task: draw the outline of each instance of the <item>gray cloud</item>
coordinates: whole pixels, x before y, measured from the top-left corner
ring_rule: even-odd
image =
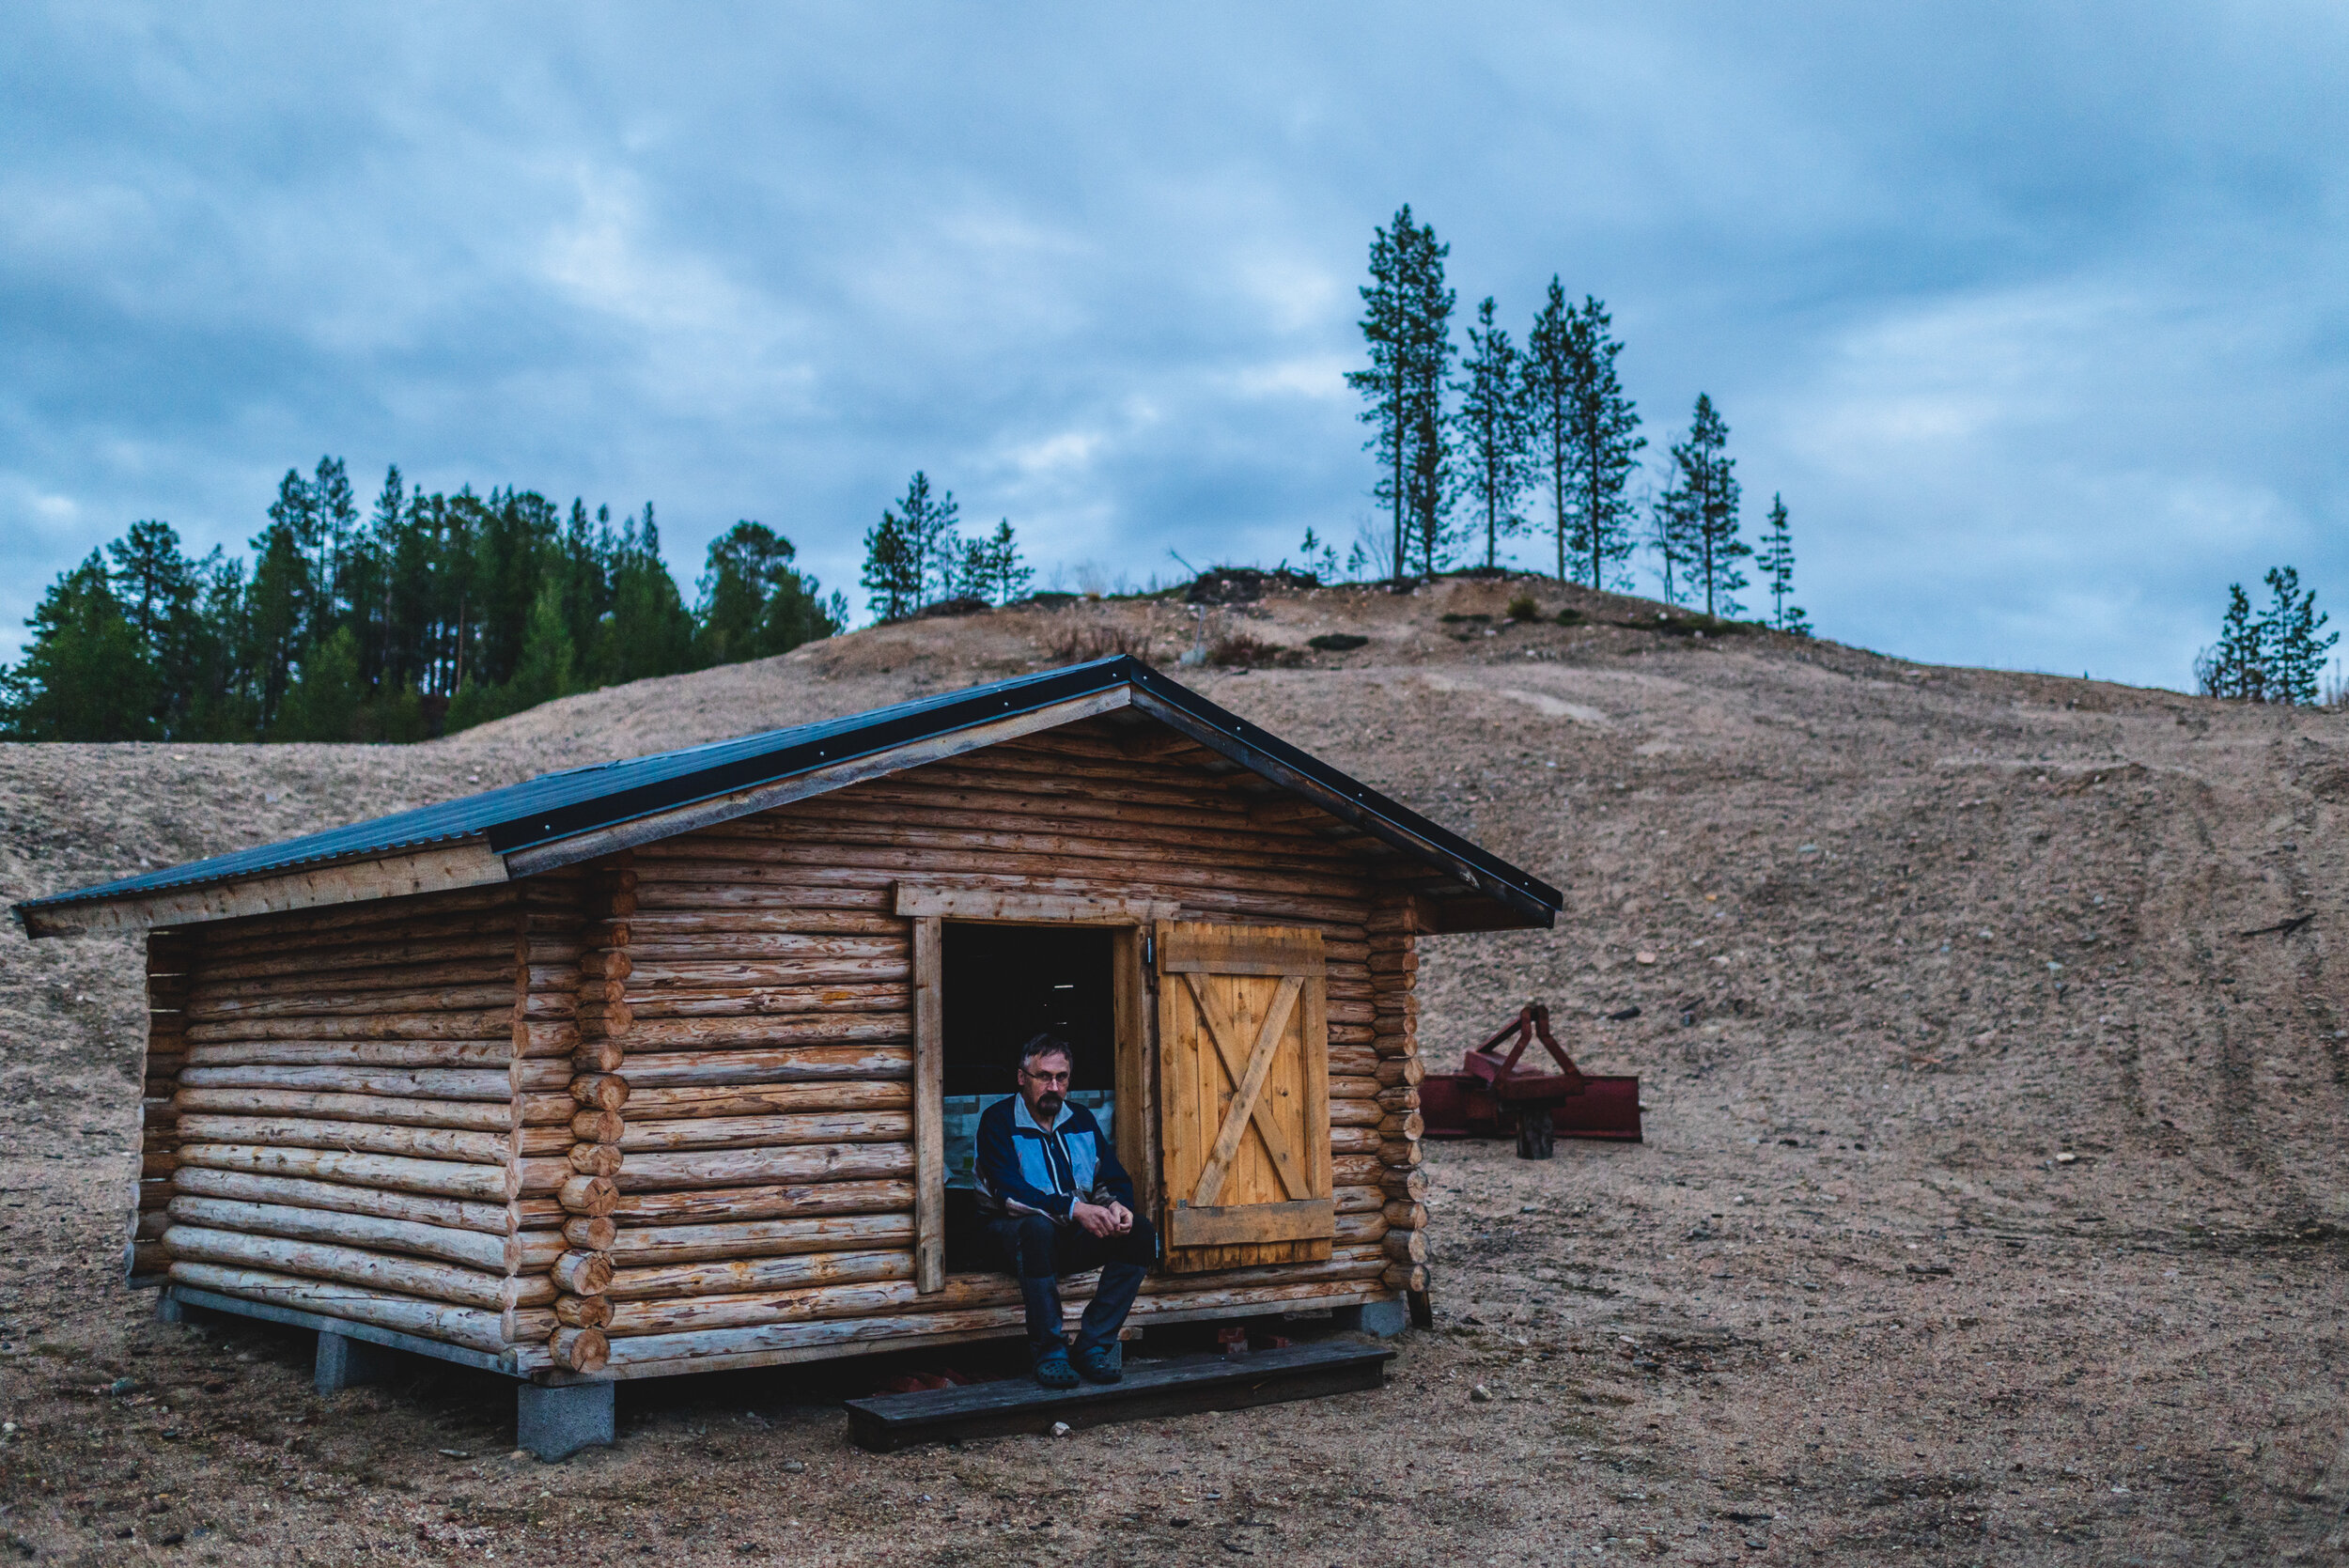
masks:
[[[1796,517],[1803,599],[1828,633],[1913,656],[2182,682],[2228,581],[2291,560],[2326,594],[2349,593],[2341,527],[2343,22],[2326,8],[1652,8],[1626,16],[1523,8],[1233,8],[1162,17],[1066,5],[1017,8],[405,8],[391,15],[257,7],[20,8],[0,21],[7,157],[0,161],[0,619],[11,632],[51,574],[140,516],[168,517],[196,542],[242,545],[287,466],[340,453],[366,489],[391,459],[429,486],[511,481],[626,507],[655,498],[681,580],[711,535],[743,515],[784,528],[830,583],[851,583],[863,530],[917,466],[955,489],[973,520],[1010,516],[1041,561],[1139,580],[1187,558],[1279,558],[1311,527],[1345,542],[1370,515],[1370,471],[1344,384],[1368,233],[1405,199],[1439,228],[1465,303],[1491,291],[1520,328],[1549,275],[1610,301],[1627,345],[1623,368],[1659,451],[1701,387],[1727,411],[1753,519],[1781,490]]]

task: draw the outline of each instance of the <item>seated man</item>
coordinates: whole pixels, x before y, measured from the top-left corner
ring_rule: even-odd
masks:
[[[1073,1056],[1066,1043],[1040,1033],[1023,1047],[1017,1094],[987,1108],[976,1130],[975,1176],[979,1212],[1007,1268],[1020,1282],[1035,1378],[1047,1388],[1075,1388],[1080,1371],[1089,1380],[1112,1384],[1123,1376],[1119,1333],[1158,1248],[1150,1221],[1132,1213],[1132,1184],[1089,1110],[1067,1103]],[[1099,1287],[1081,1319],[1073,1371],[1065,1339],[1058,1277],[1099,1267]]]

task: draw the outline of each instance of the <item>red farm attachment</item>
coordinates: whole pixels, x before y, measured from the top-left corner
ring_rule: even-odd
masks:
[[[1466,1055],[1459,1074],[1428,1074],[1420,1086],[1421,1109],[1428,1137],[1517,1136],[1520,1158],[1548,1158],[1555,1137],[1639,1141],[1641,1137],[1638,1078],[1590,1076],[1579,1069],[1551,1033],[1546,1006],[1537,1002],[1525,1006],[1516,1019]],[[1556,1064],[1555,1072],[1520,1071],[1518,1063],[1530,1044],[1537,1037]],[[1500,1050],[1515,1037],[1504,1057]]]

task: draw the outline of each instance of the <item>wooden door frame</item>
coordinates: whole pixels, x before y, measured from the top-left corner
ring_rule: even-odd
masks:
[[[894,912],[910,924],[913,1021],[914,1252],[917,1294],[933,1294],[945,1286],[944,1250],[942,934],[945,922],[1040,926],[1097,925],[1111,929],[1114,1028],[1114,1144],[1135,1182],[1140,1213],[1155,1214],[1159,1181],[1154,1126],[1157,1010],[1149,1005],[1145,938],[1159,921],[1174,919],[1180,907],[1170,901],[1118,897],[1067,897],[899,882],[894,891]]]

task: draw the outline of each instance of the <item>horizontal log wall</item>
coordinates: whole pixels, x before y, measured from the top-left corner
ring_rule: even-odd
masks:
[[[150,970],[162,976],[178,964],[177,1058],[151,1049],[150,1101],[149,1165],[163,1164],[141,1197],[160,1262],[182,1283],[416,1332],[545,1364],[567,1241],[558,1192],[579,1108],[569,1093],[578,1022],[528,1006],[533,970],[580,960],[583,873],[494,888],[257,917],[150,938]],[[168,1119],[169,1145],[152,1136],[156,1119]]]
[[[1104,726],[1085,726],[997,747],[637,849],[626,958],[606,968],[607,993],[628,1009],[625,1107],[608,1123],[620,1157],[609,1182],[614,1270],[595,1317],[615,1369],[689,1359],[745,1337],[770,1350],[802,1328],[808,1343],[832,1343],[835,1320],[909,1319],[919,1333],[962,1331],[972,1312],[1018,1315],[1010,1281],[957,1276],[943,1292],[919,1293],[914,1284],[910,923],[891,914],[897,883],[1171,903],[1184,918],[1318,926],[1328,954],[1339,1232],[1330,1262],[1151,1280],[1140,1313],[1213,1303],[1232,1290],[1299,1291],[1298,1301],[1385,1293],[1388,1232],[1424,1188],[1407,1164],[1389,1170],[1381,1151],[1417,1136],[1383,1079],[1370,923],[1381,893],[1353,851],[1332,846],[1292,814],[1262,814],[1201,749],[1139,760]]]
[[[963,1337],[1017,1327],[1011,1281],[961,1276],[928,1295],[915,1290],[911,926],[894,913],[896,884],[1165,903],[1186,919],[1317,926],[1327,952],[1337,1236],[1329,1261],[1151,1279],[1137,1319],[1372,1298],[1423,1283],[1411,908],[1295,810],[1264,807],[1218,757],[1151,729],[1142,755],[1098,722],[910,770],[519,885],[225,924],[191,940],[185,990],[175,1070],[162,1112],[179,1123],[154,1201],[175,1280],[428,1333],[502,1353],[514,1367],[640,1374],[841,1349],[908,1335]]]

